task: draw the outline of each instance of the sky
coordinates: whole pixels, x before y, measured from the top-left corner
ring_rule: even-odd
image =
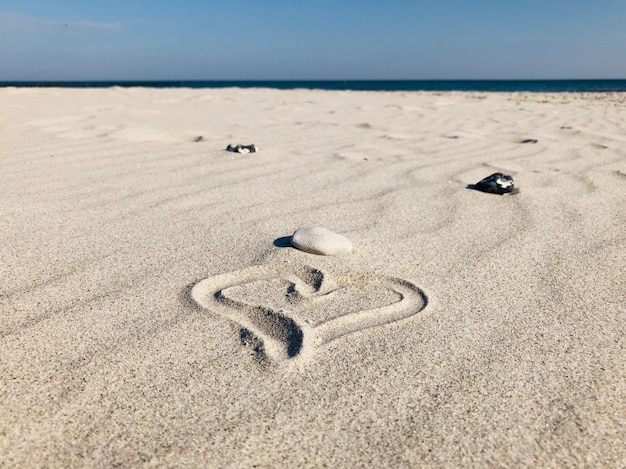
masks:
[[[517,79],[626,78],[626,0],[221,0],[0,0],[0,81],[119,80],[244,80],[397,79]]]

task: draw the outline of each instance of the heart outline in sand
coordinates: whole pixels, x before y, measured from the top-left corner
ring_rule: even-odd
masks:
[[[277,362],[306,355],[315,349],[347,335],[407,318],[424,310],[429,301],[423,290],[408,281],[372,273],[352,273],[330,276],[318,269],[304,265],[258,265],[236,271],[205,278],[194,285],[191,291],[191,298],[200,306],[236,322],[263,340],[264,352],[268,358]],[[369,309],[355,311],[312,324],[303,316],[298,317],[298,304],[303,305],[308,309],[332,300],[333,296],[355,286],[363,287],[366,295],[369,287],[391,290],[399,300]],[[286,308],[268,306],[253,299],[248,301],[237,297],[237,292],[249,284],[262,281],[275,282],[284,289]]]

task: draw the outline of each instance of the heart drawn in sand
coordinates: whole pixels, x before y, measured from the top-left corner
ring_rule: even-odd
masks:
[[[192,298],[199,305],[237,322],[263,340],[265,353],[268,358],[277,361],[294,358],[343,336],[403,319],[422,311],[427,305],[427,297],[421,289],[407,281],[374,274],[361,274],[353,273],[331,276],[313,267],[284,265],[261,265],[207,278],[197,283],[191,291]]]

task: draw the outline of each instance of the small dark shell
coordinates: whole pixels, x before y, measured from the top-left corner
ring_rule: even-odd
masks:
[[[235,145],[231,145],[229,144],[226,149],[228,151],[240,153],[252,153],[258,151],[257,147],[253,144],[249,145],[240,145],[242,144]]]
[[[511,176],[500,173],[494,173],[475,184],[468,187],[484,192],[498,194],[513,193],[515,189],[513,178]]]

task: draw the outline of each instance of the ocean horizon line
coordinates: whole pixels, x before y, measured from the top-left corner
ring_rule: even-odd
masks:
[[[40,87],[85,88],[134,87],[163,88],[224,88],[229,87],[250,88],[297,89],[344,90],[361,91],[442,91],[543,92],[626,92],[626,79],[610,79],[359,79],[271,80],[267,79],[253,80],[151,80],[24,80],[0,81],[0,87]]]

